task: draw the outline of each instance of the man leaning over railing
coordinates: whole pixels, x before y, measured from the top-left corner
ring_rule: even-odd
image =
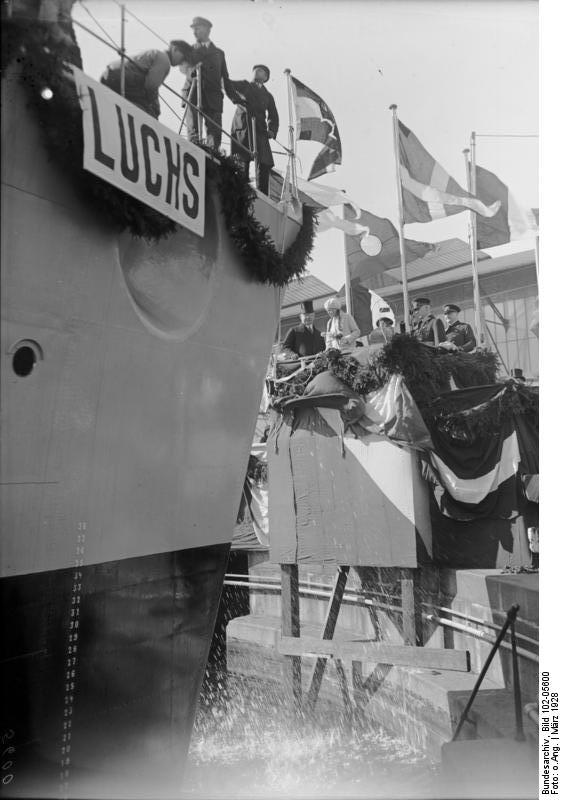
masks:
[[[179,66],[193,57],[193,47],[182,40],[171,40],[168,50],[163,51],[155,49],[144,51],[134,56],[128,57],[124,64],[125,78],[125,98],[157,119],[160,114],[160,108],[158,92],[160,87],[164,82],[172,67]],[[121,60],[109,63],[100,80],[101,83],[116,92],[120,94],[121,68]]]

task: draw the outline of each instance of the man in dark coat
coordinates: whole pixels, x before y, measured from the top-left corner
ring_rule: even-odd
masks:
[[[454,304],[446,304],[444,307],[444,314],[446,322],[445,333],[445,342],[440,346],[449,350],[460,350],[466,352],[470,352],[476,348],[476,340],[471,326],[467,323],[459,322],[458,317],[461,308]]]
[[[444,325],[441,319],[434,316],[431,312],[431,308],[430,299],[423,297],[419,297],[414,300],[414,312],[416,320],[412,327],[411,333],[421,342],[428,345],[437,346],[445,341]]]
[[[325,341],[320,332],[314,325],[314,313],[312,301],[305,301],[301,306],[301,311],[300,316],[301,324],[290,329],[285,338],[283,344],[283,349],[291,351],[298,357],[302,357],[315,355],[325,349]]]
[[[201,111],[206,115],[204,119],[207,144],[215,149],[220,148],[222,135],[223,89],[232,101],[229,76],[224,53],[209,40],[212,22],[202,17],[195,17],[191,25],[195,39],[193,61],[185,68],[186,78],[182,91],[183,98],[196,106],[198,101],[198,91],[195,64],[201,63]],[[192,106],[187,105],[186,112],[187,137],[191,141],[199,141],[203,132],[198,130],[198,113]]]
[[[270,69],[262,64],[253,66],[253,81],[240,80],[230,82],[237,106],[231,129],[232,139],[232,155],[236,155],[244,164],[247,176],[249,176],[249,164],[253,157],[252,152],[256,150],[256,186],[262,192],[268,195],[270,171],[274,163],[270,146],[269,139],[276,138],[279,125],[278,114],[273,96],[264,86],[270,76]],[[255,120],[255,129],[256,143],[253,142],[253,120]],[[242,147],[237,146],[238,142]]]

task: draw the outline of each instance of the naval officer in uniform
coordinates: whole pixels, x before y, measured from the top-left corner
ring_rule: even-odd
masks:
[[[231,127],[232,140],[231,153],[237,156],[244,165],[246,177],[249,177],[249,163],[253,158],[253,152],[256,156],[256,183],[258,190],[268,195],[270,171],[274,164],[269,139],[275,139],[278,133],[279,119],[273,95],[263,86],[270,79],[270,70],[266,65],[258,64],[253,67],[253,81],[230,81],[230,86],[238,103]],[[255,122],[255,143],[253,139],[253,122]]]
[[[446,349],[455,351],[458,350],[465,352],[470,352],[474,350],[476,346],[476,340],[471,326],[467,323],[459,321],[458,316],[460,311],[460,307],[454,304],[450,303],[445,305],[443,310],[446,322],[445,332],[445,340],[440,346]]]
[[[283,349],[291,351],[298,357],[303,357],[315,355],[325,349],[325,342],[323,337],[319,330],[314,326],[314,320],[315,316],[312,301],[308,300],[302,303],[300,316],[301,324],[290,329],[285,338],[283,344]]]
[[[186,78],[182,91],[183,99],[193,104],[197,104],[197,96],[200,90],[201,110],[205,114],[206,142],[212,148],[219,149],[222,137],[222,120],[224,91],[232,102],[236,102],[230,86],[230,80],[224,52],[210,40],[212,22],[205,18],[196,16],[191,25],[195,40],[192,59],[181,71],[185,72]],[[197,111],[191,105],[187,105],[186,114],[187,138],[191,141],[196,142],[202,140],[202,131],[198,130],[199,123]],[[196,63],[201,63],[201,87],[196,86]]]
[[[411,332],[413,336],[426,345],[437,347],[445,341],[445,335],[444,326],[442,320],[434,316],[431,312],[431,306],[430,299],[425,297],[419,297],[414,300],[414,314],[415,320]]]

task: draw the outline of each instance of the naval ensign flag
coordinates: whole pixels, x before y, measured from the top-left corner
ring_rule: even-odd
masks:
[[[501,207],[501,202],[494,202],[489,207],[476,197],[462,188],[440,165],[427,151],[412,132],[399,120],[399,162],[403,204],[403,223],[427,222],[468,210],[474,211],[484,217],[493,217]]]

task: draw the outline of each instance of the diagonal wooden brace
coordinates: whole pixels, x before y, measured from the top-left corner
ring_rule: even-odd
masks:
[[[332,640],[339,612],[343,598],[350,566],[339,566],[337,578],[330,599],[322,636],[322,640]],[[320,656],[316,661],[310,685],[306,699],[306,710],[313,711],[317,701],[328,659]],[[340,661],[336,665],[337,672],[345,704],[350,698],[346,676],[343,666]]]

